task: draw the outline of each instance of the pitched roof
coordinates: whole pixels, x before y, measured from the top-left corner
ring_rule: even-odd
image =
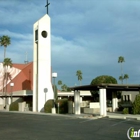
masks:
[[[13,66],[14,67],[21,70],[23,69],[32,63],[34,62],[29,62],[31,63],[23,64],[18,64],[14,63]]]
[[[7,84],[7,92],[11,92],[11,90],[10,83],[14,83],[14,86],[12,90],[14,91],[25,90],[32,90],[33,82],[33,62],[31,62],[27,64],[13,64],[12,68],[9,67],[7,70],[7,72],[9,72],[12,78],[10,79],[8,79]],[[0,62],[0,91],[5,90],[3,87],[6,87],[6,81],[2,80],[4,79],[4,72],[5,74],[3,66]]]

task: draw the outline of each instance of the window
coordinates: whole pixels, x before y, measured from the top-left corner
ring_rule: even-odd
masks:
[[[38,39],[38,30],[39,29],[35,30],[35,41],[39,40]]]
[[[42,31],[41,36],[42,34],[42,37],[46,38],[47,36],[47,32],[46,31]]]
[[[127,101],[126,96],[125,94],[124,97],[124,101]]]
[[[128,96],[128,101],[130,101],[130,95],[126,95]]]

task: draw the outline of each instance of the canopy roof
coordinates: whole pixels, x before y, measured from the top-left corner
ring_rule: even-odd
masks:
[[[80,86],[70,87],[70,89],[74,91],[75,90],[86,90],[84,91],[89,90],[97,90],[105,88],[105,89],[113,91],[140,91],[140,85],[136,85],[124,84],[99,84],[95,85],[86,85]]]

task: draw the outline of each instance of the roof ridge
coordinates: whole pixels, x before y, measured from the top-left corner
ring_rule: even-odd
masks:
[[[32,63],[34,62],[30,62],[26,64],[25,63],[26,66],[21,70],[23,70]]]

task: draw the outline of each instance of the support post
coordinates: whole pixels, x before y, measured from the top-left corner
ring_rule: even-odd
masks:
[[[100,107],[100,115],[103,116],[103,89],[99,89],[99,95]]]
[[[107,114],[107,112],[106,107],[107,109],[106,104],[106,89],[99,89],[99,93],[100,103],[100,115],[102,116],[106,116]]]
[[[112,112],[115,112],[118,106],[117,100],[116,93],[113,92],[112,95]]]
[[[75,110],[75,114],[80,114],[81,113],[80,110],[80,91],[74,91],[74,102]]]

